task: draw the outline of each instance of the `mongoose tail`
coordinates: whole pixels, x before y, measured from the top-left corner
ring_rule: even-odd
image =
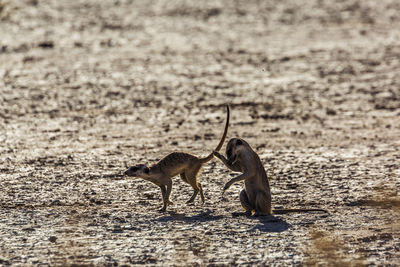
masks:
[[[219,143],[215,149],[215,151],[219,151],[223,145],[224,142],[226,138],[228,130],[230,115],[230,109],[228,104],[227,107],[227,117],[224,132],[221,139]],[[209,161],[214,157],[213,152],[211,152],[208,156],[204,158],[200,158],[200,161],[203,163],[205,163]]]
[[[323,209],[276,209],[271,212],[274,214],[284,214],[298,212],[323,212],[328,213],[328,211]]]

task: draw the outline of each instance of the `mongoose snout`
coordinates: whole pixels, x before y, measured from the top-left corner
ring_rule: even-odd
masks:
[[[140,165],[133,166],[128,168],[124,173],[124,175],[132,176],[134,177],[138,177],[142,174],[148,174],[149,172],[149,168],[146,166],[142,164],[138,164]]]

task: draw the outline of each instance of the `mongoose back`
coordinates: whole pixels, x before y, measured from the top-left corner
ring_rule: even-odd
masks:
[[[172,180],[171,178],[179,174],[183,181],[191,185],[194,191],[191,197],[186,203],[192,203],[195,199],[198,193],[200,192],[202,202],[204,203],[204,196],[202,186],[197,180],[197,176],[202,166],[213,158],[213,151],[207,157],[201,158],[195,156],[188,153],[180,152],[173,152],[162,159],[157,163],[149,168],[145,165],[141,164],[133,166],[127,169],[124,174],[129,176],[138,177],[152,182],[160,187],[162,193],[163,205],[161,211],[165,211],[168,205],[173,203],[169,199],[172,187]],[[215,151],[219,151],[224,143],[227,133],[229,124],[230,112],[229,106],[227,106],[227,115],[226,122],[223,134],[219,143],[215,149]]]
[[[240,201],[247,214],[262,215],[279,214],[283,214],[291,212],[301,212],[318,211],[327,212],[326,210],[320,209],[278,209],[272,210],[271,205],[271,195],[269,182],[265,170],[259,157],[250,146],[247,142],[242,139],[236,138],[231,138],[226,147],[226,158],[215,150],[214,155],[220,159],[227,167],[233,171],[240,172],[243,174],[233,178],[225,184],[223,191],[227,190],[233,183],[244,180],[245,182],[245,189],[242,190],[240,194]]]

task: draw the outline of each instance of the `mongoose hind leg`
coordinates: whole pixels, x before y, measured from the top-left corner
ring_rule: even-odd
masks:
[[[190,184],[186,176],[185,172],[184,172],[180,174],[181,179],[185,182]],[[189,200],[185,203],[190,203]],[[195,198],[193,198],[192,203],[194,199]]]
[[[199,182],[198,185],[199,189],[202,202],[203,203],[205,203],[205,199],[203,191],[202,186]]]
[[[189,204],[193,202],[194,202],[195,199],[197,195],[200,190],[196,184],[191,184],[192,187],[194,191],[191,197],[186,203]]]
[[[186,177],[184,172],[180,174],[181,179],[185,182],[188,183],[188,181]]]
[[[202,196],[202,190],[201,190],[199,185],[197,182],[197,177],[198,170],[201,168],[196,168],[196,169],[188,171],[185,172],[185,175],[189,184],[191,185],[194,191],[190,199],[186,202],[187,204],[192,203],[195,199],[199,191],[200,192]]]
[[[255,211],[255,216],[262,216],[269,215],[272,213],[271,210],[271,201],[266,194],[262,192],[258,192],[256,196]]]
[[[244,188],[240,193],[240,199],[242,207],[246,210],[246,214],[249,215],[251,215],[254,210],[254,208],[249,201],[247,194]]]

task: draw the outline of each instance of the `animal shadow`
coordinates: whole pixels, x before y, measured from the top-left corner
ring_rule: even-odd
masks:
[[[285,231],[290,228],[291,225],[284,220],[278,217],[272,215],[264,216],[249,216],[244,213],[232,213],[232,217],[244,216],[251,219],[258,220],[259,223],[250,228],[249,231],[253,232],[257,230],[264,232],[277,232],[279,233]],[[188,223],[197,222],[205,222],[216,221],[220,220],[227,219],[226,216],[218,215],[214,215],[212,210],[207,210],[195,215],[187,215],[170,211],[167,213],[170,214],[156,219],[156,221],[161,222],[179,221]]]
[[[249,229],[249,231],[253,232],[257,230],[261,231],[262,232],[275,232],[279,233],[285,231],[291,227],[291,225],[284,220],[278,217],[272,215],[262,216],[251,216],[244,212],[242,213],[232,213],[232,217],[244,216],[248,218],[255,219],[259,221],[259,224],[256,225]]]
[[[197,214],[188,216],[184,214],[173,212],[175,211],[168,211],[169,215],[158,218],[157,221],[162,222],[177,221],[181,221],[189,223],[192,222],[206,222],[220,220],[224,218],[224,216],[218,215],[212,215],[213,211],[209,210],[207,210]]]

